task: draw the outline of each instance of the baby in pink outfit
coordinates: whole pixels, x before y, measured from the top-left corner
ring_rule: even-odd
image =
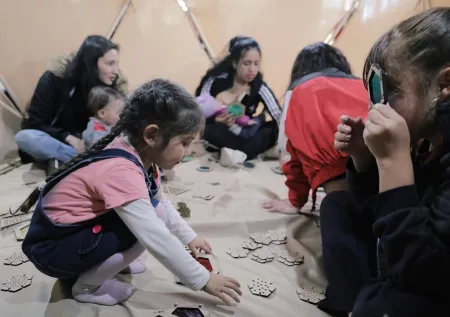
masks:
[[[229,128],[231,132],[244,138],[248,138],[254,135],[259,129],[262,123],[262,122],[259,118],[255,118],[251,119],[249,116],[243,115],[235,119],[235,124]],[[196,101],[200,106],[206,119],[208,119],[223,114],[227,113],[227,107],[223,105],[216,99],[212,96],[208,94],[204,94],[196,97]]]

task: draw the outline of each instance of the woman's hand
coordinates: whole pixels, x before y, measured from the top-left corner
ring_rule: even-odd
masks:
[[[240,302],[239,296],[243,295],[241,289],[240,291],[240,286],[239,282],[232,278],[214,273],[210,273],[210,279],[206,285],[204,291],[210,294],[219,298],[226,304],[230,306],[234,306]],[[234,301],[234,302],[229,298],[231,297]]]
[[[359,172],[366,170],[370,163],[372,158],[372,156],[364,141],[363,134],[365,127],[361,117],[353,118],[345,115],[340,118],[341,123],[337,127],[337,131],[335,134],[335,139],[334,144],[336,149],[340,151],[348,154],[352,157],[355,168]]]
[[[197,258],[199,254],[199,251],[203,251],[207,254],[211,254],[212,253],[212,249],[210,245],[206,239],[198,236],[192,240],[187,246],[191,251],[194,257]]]
[[[224,113],[219,115],[215,117],[216,122],[226,124],[224,125],[230,126],[235,123],[235,118],[234,116],[230,114]]]
[[[80,153],[84,152],[85,148],[83,140],[80,139],[72,135],[68,135],[65,140],[70,145],[79,153]]]
[[[373,106],[369,113],[365,123],[365,128],[363,133],[364,141],[378,162],[382,160],[394,160],[401,158],[410,157],[410,143],[411,141],[408,127],[404,118],[388,105],[377,104]]]
[[[273,200],[267,200],[262,203],[262,207],[266,209],[270,212],[278,212],[286,214],[298,214],[298,209],[295,207],[287,200],[271,199]]]

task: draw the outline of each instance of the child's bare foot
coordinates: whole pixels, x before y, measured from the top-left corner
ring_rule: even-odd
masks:
[[[103,305],[112,306],[125,301],[131,297],[135,291],[134,287],[126,283],[116,280],[112,279],[106,281],[100,286],[83,285],[83,284],[76,282],[72,288],[72,294],[75,300],[79,302],[96,304]]]
[[[145,264],[144,263],[139,261],[134,261],[136,262],[133,262],[127,267],[120,272],[122,274],[137,274],[145,272],[146,268]]]
[[[271,200],[267,200],[262,203],[262,207],[270,212],[277,212],[287,214],[298,214],[298,210],[296,207],[292,206],[288,200],[283,200],[273,199]]]

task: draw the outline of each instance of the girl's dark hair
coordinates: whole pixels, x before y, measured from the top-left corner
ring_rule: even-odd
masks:
[[[63,165],[55,172],[46,178],[46,182],[50,181],[60,174],[82,161],[96,154],[102,150],[118,136],[122,133],[129,138],[130,143],[135,147],[141,144],[141,139],[145,128],[152,123],[159,127],[159,132],[163,139],[165,147],[173,137],[202,132],[204,125],[204,117],[200,108],[193,97],[182,87],[163,79],[156,79],[144,84],[136,90],[127,101],[124,109],[117,124],[113,127],[110,133],[101,139],[90,148]],[[40,194],[40,189],[36,188],[20,207],[16,211],[28,212],[38,199]]]
[[[195,92],[196,97],[200,95],[202,87],[209,78],[219,75],[223,73],[234,74],[235,70],[233,66],[233,62],[237,65],[246,52],[252,49],[256,49],[261,55],[261,50],[259,44],[254,38],[242,36],[236,36],[231,39],[229,44],[228,53],[223,59],[213,65],[213,67],[208,70],[201,80],[201,81]],[[254,81],[262,81],[262,74],[260,73],[255,77]]]
[[[351,66],[342,52],[338,49],[323,42],[319,42],[307,46],[300,51],[295,60],[291,73],[290,83],[289,86],[293,85],[293,82],[307,75],[317,72],[319,72],[327,68],[335,68],[347,74],[351,74]]]
[[[415,79],[420,79],[416,87],[417,91],[422,98],[428,92],[434,78],[441,69],[450,64],[450,7],[442,7],[440,8],[434,8],[409,18],[396,25],[378,39],[371,49],[365,62],[363,73],[363,78],[366,86],[370,68],[373,63],[378,64],[387,74],[389,84],[394,90],[399,92],[401,88],[400,83],[406,80]]]
[[[88,96],[87,108],[96,116],[97,112],[107,106],[111,99],[124,99],[124,96],[119,92],[109,87],[101,86],[97,86],[92,88]]]
[[[70,92],[73,88],[80,91],[82,96],[84,96],[83,101],[87,103],[87,96],[91,89],[96,86],[106,86],[99,78],[98,65],[98,59],[112,49],[119,50],[119,46],[103,36],[97,35],[89,35],[83,42],[74,58],[70,63],[67,69],[64,77],[65,81],[66,96],[69,96]],[[116,88],[116,81],[111,86],[112,88]]]

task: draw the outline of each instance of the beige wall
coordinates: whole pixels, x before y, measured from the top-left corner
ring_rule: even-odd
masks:
[[[231,37],[238,34],[254,36],[261,44],[263,51],[263,70],[267,81],[280,98],[288,83],[289,73],[295,56],[302,47],[316,41],[321,41],[350,4],[351,0],[189,0],[188,3],[195,15],[214,52],[219,55]],[[76,49],[87,34],[106,34],[125,0],[17,0],[3,1],[0,13],[0,28],[2,32],[2,48],[0,52],[0,73],[7,81],[23,104],[28,102],[39,77],[45,69],[46,62],[51,58]],[[113,39],[121,45],[121,68],[129,79],[131,89],[153,77],[165,77],[173,80],[193,91],[203,74],[209,66],[209,61],[192,32],[185,16],[177,5],[176,0],[133,0],[133,5],[124,18]],[[356,74],[360,74],[365,55],[376,38],[396,22],[414,13],[415,0],[366,0],[336,43],[350,59]],[[19,120],[0,109],[0,163],[6,155],[15,151],[14,134],[19,128]],[[450,0],[433,0],[433,5],[450,5]],[[384,8],[385,3],[391,6]]]
[[[186,87],[189,91],[193,92],[201,75],[206,69],[210,62],[195,36],[184,13],[180,8],[175,0],[133,0],[133,9],[128,11],[116,33],[113,40],[121,45],[121,58],[120,67],[129,79],[131,90],[140,84],[153,78],[162,77],[172,80]]]
[[[86,36],[93,33],[106,34],[119,11],[123,0],[16,0],[12,1],[2,1],[0,13],[0,26],[2,43],[0,51],[0,74],[4,77],[15,93],[22,104],[28,103],[38,79],[43,72],[49,59],[77,49]],[[17,154],[14,135],[20,128],[20,119],[13,116],[0,107],[0,164],[6,157]]]

